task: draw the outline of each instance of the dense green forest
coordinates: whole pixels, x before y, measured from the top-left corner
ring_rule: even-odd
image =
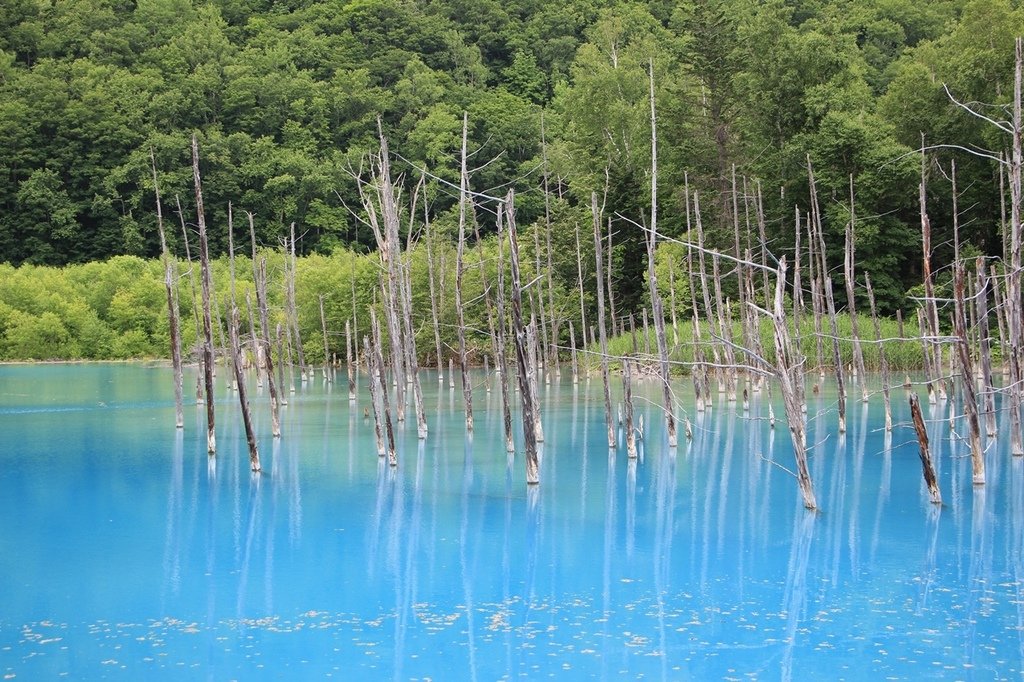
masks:
[[[73,312],[40,304],[39,298],[80,286],[83,296],[105,298],[88,313],[113,333],[99,357],[147,354],[147,343],[131,352],[132,315],[162,315],[160,291],[130,292],[145,268],[159,288],[159,245],[150,159],[153,150],[170,224],[195,221],[188,139],[199,136],[212,251],[225,253],[228,203],[255,214],[259,242],[272,250],[294,221],[301,255],[342,260],[372,250],[373,237],[347,209],[359,205],[355,177],[376,145],[378,117],[409,191],[423,175],[430,215],[441,238],[454,232],[463,111],[468,114],[472,191],[495,195],[515,187],[520,225],[543,222],[553,227],[554,286],[568,298],[576,283],[574,229],[589,224],[589,197],[596,190],[615,224],[615,290],[621,313],[643,305],[642,231],[632,224],[649,212],[650,126],[648,67],[653,63],[659,130],[659,227],[671,237],[687,234],[687,186],[698,193],[710,242],[728,249],[733,239],[736,194],[763,193],[769,248],[780,255],[792,248],[794,211],[808,204],[807,158],[814,164],[832,263],[840,264],[852,177],[856,195],[858,269],[869,272],[885,312],[897,310],[920,279],[919,185],[922,141],[930,148],[924,167],[938,274],[953,254],[951,167],[955,160],[961,235],[967,254],[1001,255],[1003,211],[998,163],[979,151],[998,153],[1010,144],[1004,132],[953,103],[951,96],[991,118],[1004,118],[1012,92],[1013,38],[1024,31],[1024,12],[1006,0],[712,0],[693,2],[426,0],[6,0],[0,7],[0,257],[0,321],[4,357],[40,357],[9,338],[15,322],[45,326],[56,321],[85,347],[91,322],[72,323]],[[125,286],[96,294],[89,262],[134,255],[105,265]],[[476,215],[484,239],[493,232],[493,216],[483,204]],[[170,230],[172,251],[185,255],[180,227]]]

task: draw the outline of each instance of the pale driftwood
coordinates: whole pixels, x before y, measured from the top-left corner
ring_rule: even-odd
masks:
[[[919,400],[917,394],[912,392],[909,398],[912,419],[917,436],[919,447],[919,455],[922,463],[923,475],[925,483],[928,488],[931,502],[938,505],[942,503],[941,494],[932,462],[927,431],[921,411]]]
[[[977,400],[975,390],[974,365],[971,355],[970,341],[968,337],[965,311],[966,307],[964,290],[965,274],[962,261],[955,261],[954,266],[954,330],[958,341],[957,345],[965,414],[967,419],[972,459],[972,480],[975,485],[985,484],[985,464],[982,444]]]
[[[163,223],[162,210],[154,152],[150,147],[150,151],[159,236],[161,245],[161,257],[164,268],[164,282],[167,301],[169,333],[172,358],[175,404],[175,428],[184,428],[183,403],[183,380],[178,303],[176,291],[176,280],[174,262],[168,251]]]
[[[533,395],[529,382],[530,364],[528,358],[527,337],[522,308],[522,288],[514,208],[514,194],[510,189],[503,209],[505,209],[509,243],[512,286],[512,317],[522,410],[526,472],[527,485],[539,485],[539,461],[535,436],[534,416],[536,407],[533,401]]]
[[[196,203],[197,218],[199,230],[199,240],[203,313],[203,362],[207,426],[207,440],[208,452],[212,457],[216,452],[215,419],[213,373],[213,340],[211,311],[210,307],[211,303],[212,283],[210,271],[206,226],[202,197],[202,190],[199,166],[199,155],[197,139],[192,135],[192,164]]]
[[[601,226],[596,193],[591,194],[591,206],[593,219],[597,286],[598,329],[600,337],[600,351],[608,445],[613,450],[616,446],[615,429],[612,415],[609,371],[607,349],[607,335],[605,325],[604,307],[603,260]]]

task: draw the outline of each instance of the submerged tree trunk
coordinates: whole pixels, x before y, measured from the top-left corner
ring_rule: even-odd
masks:
[[[922,415],[917,394],[912,392],[909,399],[911,414],[919,445],[919,453],[922,464],[924,480],[929,491],[931,503],[941,505],[941,495],[931,458],[928,435]]]

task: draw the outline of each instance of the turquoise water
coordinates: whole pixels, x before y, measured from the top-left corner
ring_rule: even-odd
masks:
[[[424,373],[430,437],[419,444],[413,420],[399,428],[399,468],[391,470],[376,456],[364,379],[357,405],[349,405],[345,384],[325,385],[320,377],[298,389],[283,412],[283,439],[271,440],[267,395],[253,391],[264,473],[251,475],[236,399],[219,377],[218,456],[206,456],[203,409],[186,404],[186,428],[175,432],[170,369],[137,365],[0,366],[0,674],[6,679],[507,679],[1021,679],[1024,658],[1024,461],[1008,457],[1005,436],[988,450],[989,485],[972,489],[967,447],[950,438],[945,407],[933,411],[932,440],[945,505],[929,505],[902,389],[893,392],[898,427],[888,442],[882,430],[882,399],[849,402],[847,435],[836,434],[834,412],[810,421],[809,432],[819,514],[804,512],[791,474],[792,454],[783,420],[770,430],[763,396],[754,396],[749,413],[723,401],[704,416],[692,411],[688,383],[676,387],[694,426],[694,440],[670,451],[656,407],[657,386],[640,386],[637,410],[648,424],[638,462],[606,447],[600,382],[541,386],[545,433],[540,488],[527,491],[523,459],[504,453],[498,391],[486,392],[482,373],[475,376],[476,433],[465,436],[460,392]],[[832,397],[812,396],[811,413],[831,408]]]

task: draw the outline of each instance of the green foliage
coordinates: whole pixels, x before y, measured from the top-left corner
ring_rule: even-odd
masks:
[[[348,208],[360,206],[354,177],[377,147],[378,122],[388,137],[402,192],[403,229],[421,235],[423,201],[439,229],[434,244],[441,255],[451,249],[463,112],[469,116],[470,187],[481,200],[473,216],[493,259],[494,197],[515,189],[520,227],[529,248],[532,230],[551,227],[553,287],[565,311],[577,310],[575,226],[581,226],[587,314],[594,313],[590,196],[595,192],[614,233],[612,277],[619,313],[637,311],[645,299],[642,228],[650,218],[650,71],[653,67],[659,138],[659,231],[676,238],[692,225],[684,185],[699,193],[709,246],[732,250],[735,199],[743,231],[754,186],[761,184],[770,251],[792,257],[794,206],[808,207],[807,160],[816,168],[830,267],[838,266],[853,179],[858,278],[871,274],[883,313],[898,310],[921,275],[917,191],[921,168],[911,150],[934,144],[924,166],[937,272],[952,259],[952,164],[956,164],[964,248],[991,257],[1003,250],[998,163],[960,148],[999,151],[1009,146],[1004,132],[958,107],[946,93],[997,119],[1005,116],[1012,90],[1013,38],[1024,31],[1024,10],[1009,0],[830,0],[799,2],[568,0],[559,3],[450,0],[306,0],[281,4],[243,0],[71,0],[60,2],[7,1],[0,9],[0,258],[13,265],[97,264],[65,269],[66,305],[8,303],[4,322],[17,339],[37,335],[51,352],[103,357],[161,354],[167,342],[158,315],[144,315],[160,298],[159,274],[148,260],[159,255],[150,154],[155,155],[171,251],[185,258],[185,232],[196,223],[189,142],[198,135],[212,253],[225,254],[228,205],[254,214],[257,242],[273,249],[294,222],[305,276],[335,323],[372,303],[348,301],[343,274],[327,272],[340,253],[372,251],[372,236]],[[304,329],[320,327],[315,297],[300,312]],[[409,254],[419,286],[425,282],[421,247]],[[424,177],[416,216],[409,217],[414,184]],[[372,269],[360,275],[360,295],[373,287]],[[4,355],[28,353],[20,342],[2,346]],[[37,317],[28,322],[14,313],[32,308]],[[69,334],[63,334],[46,312],[53,312]],[[186,319],[185,334],[194,339],[194,323]]]

